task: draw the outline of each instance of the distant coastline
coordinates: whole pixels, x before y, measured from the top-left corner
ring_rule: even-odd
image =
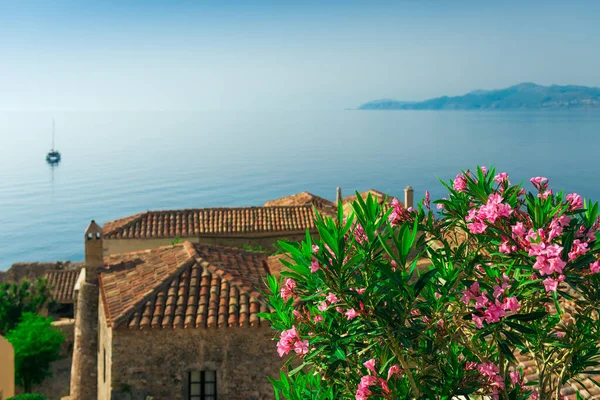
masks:
[[[531,83],[522,83],[505,89],[491,90],[476,90],[461,96],[444,96],[417,102],[413,101],[400,101],[392,99],[381,99],[368,102],[358,107],[357,110],[521,110],[596,109],[600,110],[600,88],[592,87],[569,85],[562,86],[558,85],[544,86]]]

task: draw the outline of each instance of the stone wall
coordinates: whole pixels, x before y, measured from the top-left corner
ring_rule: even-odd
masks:
[[[97,400],[97,384],[98,328],[98,301],[99,293],[98,286],[87,282],[82,282],[78,292],[74,339],[73,358],[71,373],[70,390],[70,395],[73,399],[80,400]]]
[[[111,382],[112,358],[112,329],[107,326],[104,310],[103,300],[99,299],[99,319],[98,326],[99,332],[98,341],[98,400],[110,400],[110,396],[111,390],[110,386]]]
[[[217,371],[217,392],[219,400],[266,400],[274,398],[273,389],[266,376],[278,377],[283,362],[276,352],[276,343],[272,340],[275,332],[267,327],[254,328],[171,329],[132,330],[123,327],[112,331],[113,350],[111,359],[112,365],[112,400],[145,400],[147,396],[153,396],[153,400],[177,400],[186,398],[188,374],[190,371],[213,370]]]
[[[56,261],[58,262],[23,262],[15,263],[6,271],[0,271],[0,283],[10,282],[15,283],[25,279],[32,281],[36,280],[39,277],[43,277],[47,271],[59,269],[72,269],[82,267],[82,262]]]
[[[231,247],[242,248],[246,245],[249,246],[260,246],[272,254],[275,250],[274,245],[280,240],[299,241],[305,239],[305,234],[294,234],[288,235],[282,234],[278,236],[267,236],[249,235],[242,237],[183,237],[179,239],[182,241],[199,242],[214,245],[219,245]],[[104,238],[104,247],[105,255],[116,254],[120,254],[171,245],[173,238],[153,239],[108,239]]]

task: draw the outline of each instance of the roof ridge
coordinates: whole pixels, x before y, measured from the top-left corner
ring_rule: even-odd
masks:
[[[196,262],[194,258],[190,257],[190,258],[182,262],[173,273],[166,275],[159,283],[155,285],[139,300],[124,310],[112,320],[112,325],[115,329],[122,323],[127,321],[132,314],[139,308],[143,308],[147,301],[154,296],[160,291],[176,277],[180,275],[188,268],[192,266],[194,262]]]
[[[126,217],[120,218],[121,220],[130,218],[127,222],[112,229],[111,231],[107,232],[103,232],[103,236],[109,236],[115,233],[116,232],[121,231],[128,227],[132,225],[143,218],[144,215],[149,213],[149,211],[144,211],[146,212],[142,212]],[[110,222],[114,222],[119,220],[119,219],[112,221],[108,221]]]
[[[290,206],[234,206],[212,207],[186,208],[181,209],[153,210],[149,210],[141,214],[159,213],[182,212],[212,210],[229,210],[252,209],[281,209],[304,208],[311,208],[311,205],[292,205]]]

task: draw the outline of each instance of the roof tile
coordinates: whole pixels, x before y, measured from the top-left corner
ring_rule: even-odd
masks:
[[[107,322],[114,327],[125,326],[135,329],[168,328],[199,328],[245,326],[260,326],[263,321],[257,316],[257,312],[269,310],[258,290],[269,270],[266,266],[266,258],[263,254],[195,243],[186,243],[178,245],[108,257],[105,261],[106,267],[100,274],[100,284],[105,304]]]

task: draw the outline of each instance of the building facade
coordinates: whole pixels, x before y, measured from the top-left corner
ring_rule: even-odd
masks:
[[[0,336],[0,400],[4,400],[13,396],[14,394],[14,384],[15,380],[14,373],[14,352],[12,346],[4,337]]]
[[[277,377],[283,364],[276,351],[273,331],[259,313],[270,311],[260,292],[274,262],[261,253],[200,243],[186,242],[152,249],[109,256],[104,256],[102,229],[92,221],[86,232],[86,262],[75,288],[77,296],[75,338],[71,376],[70,399],[134,400],[138,399],[241,400],[272,399],[274,395],[268,376]]]
[[[187,241],[191,242],[240,248],[247,246],[258,246],[270,252],[275,252],[274,244],[283,239],[297,241],[304,237],[307,230],[313,234],[318,234],[313,220],[315,216],[312,206],[307,205],[302,206],[242,207],[236,208],[213,208],[163,211],[149,211],[106,223],[103,228],[105,255],[118,254],[169,245],[176,241],[182,242]]]

